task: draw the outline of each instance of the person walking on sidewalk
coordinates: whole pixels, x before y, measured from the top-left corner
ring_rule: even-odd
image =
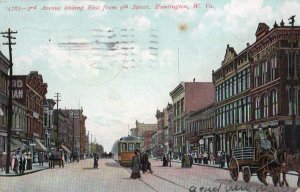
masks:
[[[38,162],[40,166],[43,166],[43,154],[44,153],[40,152],[38,154]]]
[[[151,166],[151,163],[149,161],[148,152],[146,152],[145,155],[146,171],[147,170],[151,171],[149,172],[152,173],[153,173]]]
[[[98,154],[94,153],[94,167],[92,168],[98,168]]]
[[[32,157],[30,152],[29,151],[27,157],[26,170],[32,170]]]
[[[137,150],[134,151],[134,156],[132,158],[131,165],[132,163],[131,167],[132,171],[130,178],[134,179],[141,178],[140,171],[140,167],[141,163],[139,154]]]
[[[210,153],[210,164],[214,165],[215,163],[215,158],[213,154],[214,153]]]

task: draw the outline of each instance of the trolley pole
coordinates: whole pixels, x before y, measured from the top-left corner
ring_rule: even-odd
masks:
[[[9,47],[9,60],[10,64],[9,68],[10,73],[9,74],[9,91],[8,110],[8,118],[7,137],[7,147],[6,166],[6,174],[9,174],[10,161],[11,145],[11,138],[12,132],[11,134],[12,124],[12,77],[13,71],[12,52],[12,45],[14,45],[17,43],[12,43],[12,39],[16,39],[16,38],[11,36],[12,34],[16,34],[18,32],[16,31],[12,31],[11,32],[10,27],[7,32],[1,32],[2,35],[3,33],[3,37],[8,39],[8,43],[3,43],[3,45],[8,45]]]

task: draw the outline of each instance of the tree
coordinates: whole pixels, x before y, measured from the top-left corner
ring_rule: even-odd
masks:
[[[104,150],[103,146],[100,144],[93,142],[95,143],[91,143],[91,152],[94,153],[102,154]]]

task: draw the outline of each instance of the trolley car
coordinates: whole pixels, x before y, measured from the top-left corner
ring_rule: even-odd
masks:
[[[121,166],[129,166],[131,165],[131,161],[135,150],[140,150],[140,147],[142,142],[140,138],[138,137],[129,136],[125,137],[122,137],[118,142],[118,160]]]

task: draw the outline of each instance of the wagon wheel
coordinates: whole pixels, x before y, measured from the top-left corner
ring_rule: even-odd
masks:
[[[230,175],[232,179],[232,180],[236,181],[238,180],[239,170],[239,165],[237,159],[234,157],[232,157],[229,163],[229,167],[228,169],[230,173]]]
[[[247,166],[243,168],[243,179],[247,184],[250,180],[251,176],[251,171],[249,167]]]

